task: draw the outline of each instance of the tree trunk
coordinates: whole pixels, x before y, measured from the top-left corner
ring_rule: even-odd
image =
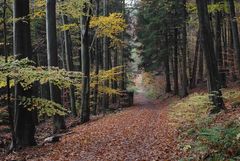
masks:
[[[196,79],[197,67],[198,55],[200,56],[199,48],[200,46],[200,32],[198,31],[197,35],[197,39],[195,48],[194,63],[193,61],[192,76],[190,82],[190,88],[192,89],[196,87]]]
[[[56,0],[47,0],[46,13],[46,24],[47,44],[47,48],[48,60],[48,64],[49,68],[53,66],[54,67],[58,67],[58,61],[57,44],[56,25]],[[66,128],[64,118],[63,116],[55,115],[53,118],[53,124],[54,128],[53,132],[56,133],[57,133]],[[57,103],[61,104],[61,91],[58,87],[50,83],[50,94],[51,100]]]
[[[211,113],[216,113],[225,108],[224,103],[222,98],[222,94],[220,90],[219,75],[218,69],[217,67],[216,58],[214,52],[214,46],[212,37],[212,33],[210,29],[210,24],[207,6],[207,2],[205,1],[200,0],[196,0],[197,4],[198,13],[200,28],[203,48],[205,56],[206,63],[208,76],[208,87],[210,95],[210,98],[213,104],[213,109],[212,107]]]
[[[225,83],[226,78],[225,73],[223,69],[223,60],[222,43],[222,28],[221,30],[222,24],[222,13],[221,11],[217,11],[215,15],[215,44],[214,42],[215,46],[215,52],[217,60],[220,73],[219,74],[221,75],[219,75],[221,86],[224,87],[226,86],[226,81]],[[221,0],[215,0],[215,3],[217,3],[221,2]]]
[[[199,53],[198,68],[198,78],[197,83],[199,83],[203,82],[203,78],[204,68],[204,64],[203,53],[203,49],[201,48],[203,48],[201,43],[202,39],[200,35],[200,42],[199,46],[200,50],[199,48]]]
[[[240,44],[239,37],[238,28],[236,16],[235,9],[235,5],[233,0],[228,0],[228,4],[230,13],[231,20],[231,24],[233,39],[234,46],[236,55],[237,61],[236,60],[239,76],[240,74]]]
[[[174,66],[173,70],[174,84],[174,94],[177,95],[179,94],[179,90],[178,79],[178,30],[176,27],[174,30],[174,49],[173,62]]]
[[[104,70],[109,70],[109,52],[108,48],[109,46],[108,39],[109,38],[105,37],[103,39],[103,66]],[[105,110],[109,108],[109,96],[108,94],[104,94],[103,97],[103,107],[104,113],[107,111]],[[103,12],[104,16],[107,16],[108,14],[107,8],[108,6],[108,0],[103,0]],[[109,87],[109,81],[105,80],[107,81],[104,81],[104,85],[105,87]]]
[[[81,25],[81,47],[82,65],[83,78],[82,81],[82,87],[81,106],[81,122],[84,123],[89,121],[90,119],[90,105],[89,101],[90,91],[90,68],[89,49],[88,34],[89,28],[90,16],[86,16],[84,15],[82,16],[81,17],[80,23]],[[88,15],[90,15],[90,13],[87,13],[88,11],[87,7],[85,5],[84,12]]]
[[[32,93],[32,89],[26,90],[23,89],[19,83],[15,87],[15,100],[14,123],[14,129],[16,137],[16,146],[18,147],[22,147],[36,145],[36,142],[34,137],[35,131],[35,126],[33,117],[32,112],[28,111],[27,107],[26,107],[21,103],[22,101],[22,97],[32,98],[31,97]],[[31,37],[30,28],[30,23],[29,19],[26,19],[22,20],[14,21],[13,26],[13,30],[14,34],[13,39],[14,47],[13,45],[14,54],[18,60],[28,57],[27,58],[31,59],[32,57]],[[29,12],[29,1],[27,0],[15,0],[14,3],[13,16],[15,19],[20,18],[27,16],[28,16]]]
[[[71,37],[69,31],[70,30],[65,30],[64,33],[64,44],[66,64],[66,70],[71,71],[73,71],[73,67],[72,52],[72,46]],[[71,86],[69,90],[70,90],[70,102],[72,115],[76,117],[77,116],[76,107],[75,94],[75,90],[73,86]],[[63,25],[68,24],[68,17],[66,15],[62,15]]]
[[[166,52],[167,52],[165,57],[164,58],[165,75],[166,82],[165,91],[166,93],[170,93],[171,91],[171,85],[170,74],[169,59],[169,47],[168,49],[169,45],[168,38],[168,33],[166,33],[165,38],[166,48],[167,48]]]
[[[187,36],[186,25],[187,17],[186,4],[186,0],[182,0],[182,5],[181,3],[182,11],[183,20],[182,33],[182,46],[183,44],[182,49],[182,78],[181,87],[182,85],[181,97],[186,97],[188,95],[188,91],[187,89],[188,85],[187,70],[187,60],[186,62],[187,56]]]
[[[117,67],[118,65],[118,50],[115,50],[113,61],[113,67]],[[118,87],[117,81],[113,80],[112,85],[113,89],[117,89]],[[115,93],[112,97],[112,103],[116,103],[117,101],[117,96]]]
[[[100,46],[99,41],[101,41],[97,38],[96,37],[95,46],[95,58],[96,56],[95,61],[95,75],[98,76],[99,72],[100,56],[100,51],[99,51],[100,49],[99,44]],[[94,99],[93,114],[96,115],[97,113],[99,100],[98,102],[98,86],[99,80],[98,82],[98,78],[97,76],[96,84],[94,88]],[[100,7],[99,0],[95,0],[96,2],[96,15],[98,18],[100,11]]]

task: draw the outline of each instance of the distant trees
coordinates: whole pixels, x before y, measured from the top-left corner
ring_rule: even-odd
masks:
[[[144,44],[144,49],[141,55],[143,58],[143,67],[147,70],[151,71],[155,71],[161,69],[162,64],[164,64],[166,80],[166,92],[171,92],[171,81],[170,77],[172,74],[173,86],[173,94],[179,95],[183,97],[187,96],[188,92],[188,87],[187,62],[187,24],[187,20],[188,18],[185,0],[177,1],[170,1],[166,2],[162,0],[151,0],[147,1],[140,1],[139,6],[140,10],[138,14],[138,24],[139,26],[137,31],[139,40]]]
[[[138,37],[137,41],[142,42],[142,52],[140,53],[143,61],[141,65],[146,70],[158,75],[163,71],[165,75],[165,91],[183,97],[187,96],[189,91],[208,80],[209,92],[215,108],[212,110],[217,112],[224,108],[221,92],[220,88],[226,87],[228,82],[233,80],[237,75],[235,68],[236,66],[239,72],[239,54],[238,49],[239,48],[238,22],[236,18],[236,11],[235,1],[230,0],[226,1],[217,0],[211,1],[187,1],[183,0],[179,1],[149,0],[145,1],[140,1],[137,4],[139,11],[137,15],[138,19],[138,24],[136,32]],[[234,45],[234,53],[232,49]]]

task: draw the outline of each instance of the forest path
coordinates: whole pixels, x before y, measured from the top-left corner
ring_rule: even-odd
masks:
[[[60,142],[41,147],[35,147],[23,152],[26,154],[20,154],[27,160],[66,160],[91,161],[100,160],[104,161],[127,160],[131,161],[136,160],[144,160],[148,161],[159,160],[170,161],[177,160],[178,153],[176,139],[177,136],[176,129],[170,125],[168,117],[168,110],[167,106],[170,100],[158,101],[151,101],[140,95],[135,97],[135,106],[132,107],[115,114],[111,114],[100,119],[79,126],[72,129],[74,133],[63,137]]]

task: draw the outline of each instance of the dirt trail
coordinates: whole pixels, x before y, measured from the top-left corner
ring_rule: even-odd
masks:
[[[142,96],[137,96],[135,106],[125,110],[116,114],[112,114],[100,119],[77,127],[71,130],[75,133],[63,137],[60,142],[42,147],[36,147],[25,150],[18,155],[23,156],[28,160],[73,160],[90,161],[101,160],[106,161],[125,160],[129,161],[138,160],[144,160],[148,161],[157,160],[168,160],[170,161],[177,160],[179,155],[177,149],[176,137],[177,135],[175,129],[169,124],[167,107],[168,101],[156,102],[158,101],[150,101]]]

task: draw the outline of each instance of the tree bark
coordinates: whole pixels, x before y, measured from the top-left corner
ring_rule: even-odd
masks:
[[[191,77],[192,76],[190,80],[190,88],[192,89],[196,87],[196,80],[197,66],[198,56],[200,56],[199,48],[200,46],[200,32],[198,31],[197,35],[197,39],[195,49],[194,61],[193,64],[192,73]]]
[[[187,17],[186,4],[186,0],[182,0],[182,4],[181,4],[183,20],[182,33],[182,76],[181,87],[182,85],[181,97],[186,97],[188,94],[188,88],[187,90],[188,85],[187,70],[187,60],[186,62],[187,56],[187,33],[186,29]]]
[[[109,44],[108,39],[109,38],[105,37],[103,39],[103,66],[104,70],[109,70],[109,49],[108,51]],[[103,94],[103,110],[105,114],[106,110],[107,109],[109,108],[109,95],[107,94]],[[108,0],[103,0],[103,15],[106,16],[108,15],[108,8],[107,10],[108,4]],[[104,87],[109,87],[109,81],[108,80],[104,81]]]
[[[165,51],[167,52],[164,58],[165,75],[165,79],[166,80],[165,83],[166,81],[165,90],[166,93],[170,93],[171,91],[171,85],[170,74],[169,59],[169,50],[168,33],[166,33],[165,37],[165,41],[167,50]]]
[[[222,98],[222,94],[220,89],[219,74],[217,66],[216,57],[214,53],[214,45],[212,37],[212,33],[210,29],[210,24],[208,11],[207,6],[207,2],[205,1],[200,0],[196,0],[197,4],[198,13],[200,28],[201,35],[202,39],[202,43],[205,56],[208,78],[208,87],[210,95],[210,98],[213,104],[213,109],[212,107],[211,113],[215,113],[219,112],[223,109],[225,108],[224,103]]]
[[[174,30],[174,48],[173,63],[174,67],[173,71],[174,83],[174,94],[177,95],[179,94],[179,90],[178,79],[178,30],[176,27]]]
[[[64,44],[65,54],[66,66],[66,70],[71,71],[73,71],[73,67],[72,52],[72,46],[71,37],[69,31],[70,30],[66,30],[62,33],[64,33]],[[70,102],[72,115],[76,117],[77,115],[76,107],[75,94],[75,90],[73,86],[71,86],[69,90],[70,90]],[[62,15],[62,20],[64,25],[68,24],[68,17],[66,15]]]
[[[56,24],[56,0],[47,0],[46,13],[46,25],[47,43],[47,47],[48,63],[48,67],[58,67],[58,62],[57,43]],[[56,133],[60,132],[60,130],[64,130],[66,128],[64,118],[63,116],[55,115],[53,118],[53,125],[54,127],[53,132]],[[57,103],[61,104],[61,91],[58,87],[50,83],[50,94],[51,100]]]
[[[14,123],[14,129],[16,137],[16,144],[17,148],[22,147],[36,145],[36,142],[34,137],[35,131],[35,126],[33,117],[32,112],[28,111],[27,107],[25,107],[22,103],[21,105],[22,100],[22,96],[23,97],[31,98],[32,93],[32,89],[26,90],[23,89],[19,83],[15,87],[15,96]],[[13,40],[14,45],[13,48],[14,54],[18,60],[25,58],[31,59],[32,57],[31,37],[30,28],[30,22],[27,16],[28,16],[29,12],[29,0],[14,0],[13,11],[13,16],[15,19],[22,18],[24,18],[23,19],[16,21],[14,21],[13,26]]]
[[[228,5],[230,13],[231,23],[232,33],[233,37],[233,41],[236,55],[237,61],[236,60],[238,71],[239,76],[240,74],[240,43],[238,29],[237,21],[236,16],[235,9],[235,5],[233,0],[228,0]]]
[[[95,58],[96,56],[95,61],[95,75],[98,76],[99,72],[100,56],[99,52],[100,53],[99,49],[100,51],[99,41],[101,41],[97,38],[96,37],[95,46]],[[96,115],[97,113],[99,100],[98,102],[98,86],[99,80],[98,82],[98,78],[97,76],[96,84],[94,88],[94,99],[93,114]],[[100,5],[99,0],[95,0],[96,2],[96,15],[98,18],[100,11]]]
[[[89,44],[88,40],[89,28],[90,16],[86,16],[85,15],[81,16],[81,47],[82,65],[83,78],[82,81],[82,87],[81,106],[81,122],[84,123],[89,121],[90,119],[90,105],[89,101],[90,91],[90,68],[89,49]],[[84,12],[88,15],[92,14],[87,12],[89,12],[89,10],[85,5]]]

